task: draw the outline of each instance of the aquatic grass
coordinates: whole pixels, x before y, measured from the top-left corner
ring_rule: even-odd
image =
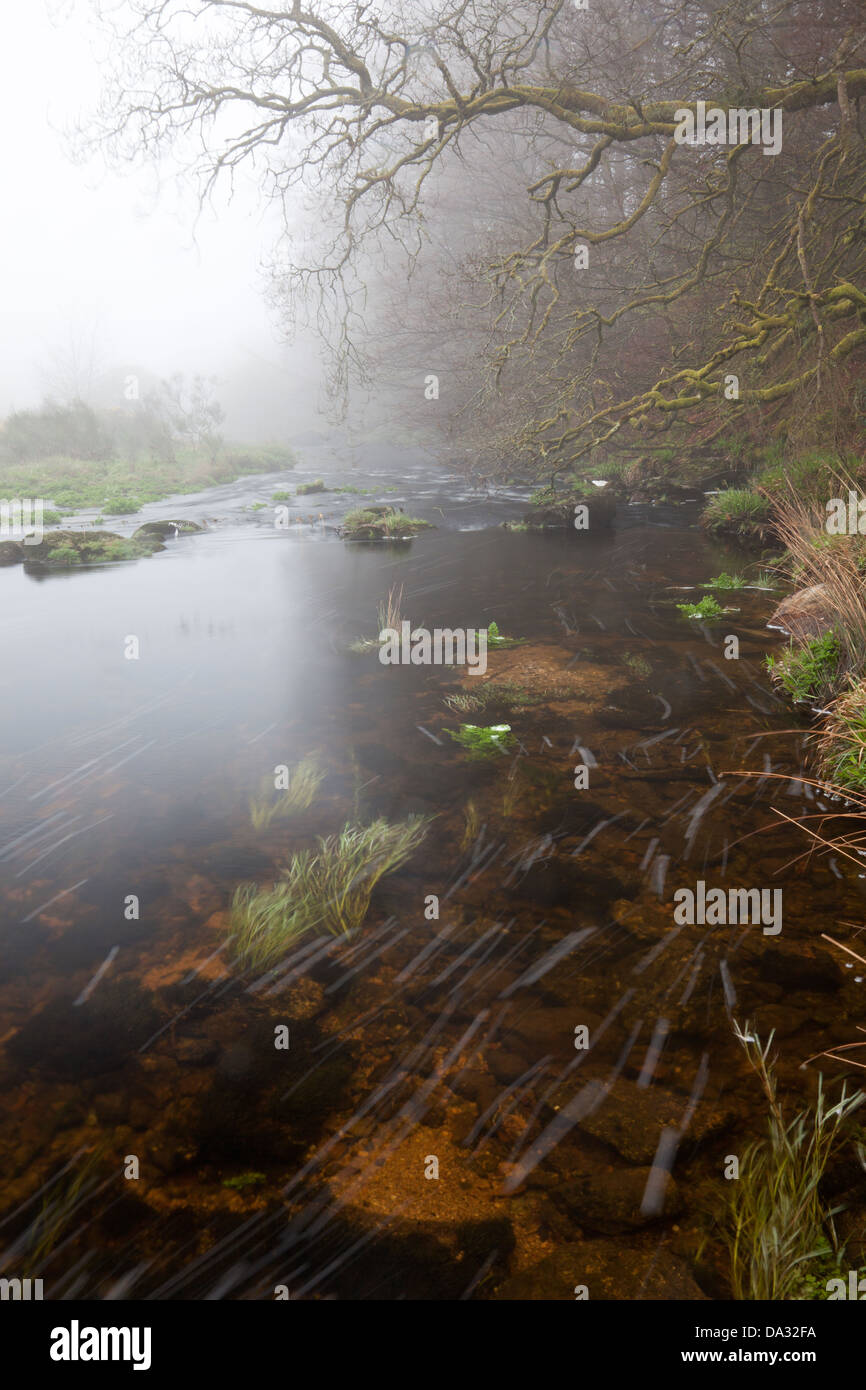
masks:
[[[489,649],[501,649],[513,647],[524,643],[524,639],[506,637],[500,633],[498,625],[495,621],[491,621],[487,628],[487,645]]]
[[[452,739],[460,744],[472,757],[484,758],[508,752],[514,741],[510,725],[504,724],[489,726],[477,726],[470,724],[461,724],[459,731],[444,730]]]
[[[266,789],[259,797],[250,799],[249,805],[251,821],[256,830],[266,829],[276,818],[288,818],[307,810],[312,803],[326,774],[315,757],[307,757],[289,771],[289,786],[276,793],[277,800],[273,799],[274,789],[266,778],[264,785]]]
[[[388,628],[400,632],[402,623],[405,619],[402,611],[403,597],[403,585],[393,585],[389,590],[387,599],[379,603],[377,607],[378,630],[376,638],[360,638],[350,644],[349,651],[360,653],[378,649],[382,644],[381,633]]]
[[[675,605],[687,618],[701,620],[716,619],[722,616],[726,611],[713,596],[707,596],[696,603],[683,603]]]
[[[293,942],[312,930],[322,929],[334,935],[346,935],[362,926],[375,885],[385,876],[396,871],[410,858],[424,839],[431,817],[411,816],[402,822],[390,823],[383,817],[366,826],[347,824],[339,835],[319,839],[319,853],[304,850],[294,855],[278,881],[264,890],[253,884],[240,884],[233,897],[230,918],[235,956],[245,965],[265,967],[280,959]]]
[[[704,581],[701,587],[723,590],[739,590],[747,586],[747,580],[743,577],[739,575],[732,575],[722,571],[719,575]]]
[[[623,663],[627,666],[638,676],[644,679],[648,679],[652,674],[652,666],[640,653],[626,652],[622,656]]]
[[[714,535],[729,534],[741,539],[762,539],[768,530],[771,512],[770,502],[766,497],[749,488],[731,488],[719,491],[708,503],[701,516],[701,524]]]
[[[486,682],[474,691],[463,691],[450,694],[444,697],[445,704],[456,712],[469,714],[491,706],[498,706],[512,710],[527,708],[543,703],[546,699],[555,697],[558,691],[554,689],[546,693],[534,691],[518,682],[510,680]]]
[[[781,1300],[802,1298],[815,1262],[841,1257],[832,1220],[839,1208],[828,1209],[820,1193],[820,1184],[842,1125],[866,1097],[864,1092],[847,1093],[844,1082],[838,1102],[830,1106],[819,1074],[815,1103],[787,1121],[779,1101],[775,1066],[769,1055],[774,1035],[763,1045],[747,1023],[744,1030],[735,1024],[733,1030],[762,1086],[769,1110],[768,1136],[749,1145],[741,1158],[739,1179],[732,1185],[725,1211],[723,1234],[729,1252],[732,1294],[736,1300]]]
[[[327,490],[324,481],[320,478],[309,482],[297,484],[296,495],[299,496],[322,492]]]

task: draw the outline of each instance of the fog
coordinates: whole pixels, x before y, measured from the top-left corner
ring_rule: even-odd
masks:
[[[6,11],[0,62],[0,119],[5,134],[0,151],[0,177],[4,191],[0,220],[5,251],[0,279],[4,326],[0,348],[0,414],[37,405],[46,395],[79,394],[99,405],[118,405],[126,374],[161,377],[177,372],[218,376],[227,432],[254,442],[308,428],[317,416],[319,365],[311,338],[290,344],[266,298],[264,262],[277,236],[276,213],[244,176],[237,177],[232,194],[222,185],[201,209],[196,192],[170,164],[131,167],[125,176],[109,171],[99,157],[77,163],[70,131],[97,104],[105,42],[88,3],[31,0]]]

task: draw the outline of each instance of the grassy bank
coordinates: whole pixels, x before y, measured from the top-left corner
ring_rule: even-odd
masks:
[[[132,514],[146,503],[155,502],[173,495],[195,493],[244,476],[292,468],[298,460],[287,446],[236,447],[224,446],[214,453],[188,448],[175,450],[172,460],[150,458],[137,460],[121,458],[85,459],[62,456],[52,456],[25,462],[0,462],[0,496],[8,498],[41,498],[52,507],[51,521],[59,520],[59,516],[97,507],[105,517]]]

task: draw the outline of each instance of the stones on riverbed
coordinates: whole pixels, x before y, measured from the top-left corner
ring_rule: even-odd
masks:
[[[641,1209],[653,1169],[649,1166],[605,1170],[595,1166],[551,1190],[553,1200],[563,1207],[581,1228],[604,1235],[615,1235],[638,1229],[660,1219],[676,1216],[683,1208],[682,1197],[673,1178],[668,1178],[663,1194],[663,1210],[648,1212]]]
[[[679,1128],[688,1106],[688,1097],[654,1087],[642,1088],[635,1083],[620,1078],[598,1108],[581,1120],[580,1129],[608,1144],[623,1158],[632,1164],[645,1165],[652,1163],[663,1128]],[[715,1106],[708,1103],[699,1106],[689,1125],[685,1138],[692,1143],[725,1129],[733,1122],[736,1113],[733,1107]]]
[[[129,1056],[144,1044],[160,1026],[161,1018],[148,995],[130,979],[102,982],[87,1002],[79,1006],[70,998],[53,1000],[30,1018],[6,1044],[9,1056],[22,1067],[65,1078],[78,1079],[94,1076],[123,1066]]]
[[[706,1297],[694,1280],[687,1265],[670,1252],[653,1245],[636,1249],[624,1248],[620,1242],[608,1238],[565,1245],[532,1267],[507,1279],[493,1294],[494,1301],[575,1301],[576,1289],[585,1288],[589,1300],[622,1301],[638,1298],[653,1301],[682,1300],[702,1300]]]
[[[4,541],[0,543],[0,567],[10,566],[22,562],[25,558],[26,554],[24,546],[14,541]]]

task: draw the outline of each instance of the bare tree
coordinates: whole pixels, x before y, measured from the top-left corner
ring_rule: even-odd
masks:
[[[770,411],[799,394],[823,392],[865,344],[866,171],[859,105],[866,87],[864,20],[855,0],[720,0],[647,0],[601,14],[566,0],[359,0],[265,6],[234,0],[135,0],[136,22],[118,49],[123,57],[102,111],[102,134],[124,158],[174,143],[200,171],[205,195],[219,177],[252,160],[269,194],[283,200],[304,189],[320,230],[310,257],[282,254],[282,288],[287,313],[313,298],[335,353],[335,381],[363,368],[370,264],[397,252],[411,269],[424,251],[429,195],[442,168],[471,181],[492,144],[501,161],[519,147],[526,170],[519,224],[471,269],[479,333],[488,324],[488,393],[531,391],[532,399],[511,421],[513,454],[542,471],[565,469],[610,439],[707,419],[706,438],[750,411]],[[708,102],[732,134],[717,144],[681,144],[684,116],[698,122]],[[740,112],[784,123],[784,145],[771,159],[742,124]],[[577,255],[585,256],[592,279],[580,279]]]

